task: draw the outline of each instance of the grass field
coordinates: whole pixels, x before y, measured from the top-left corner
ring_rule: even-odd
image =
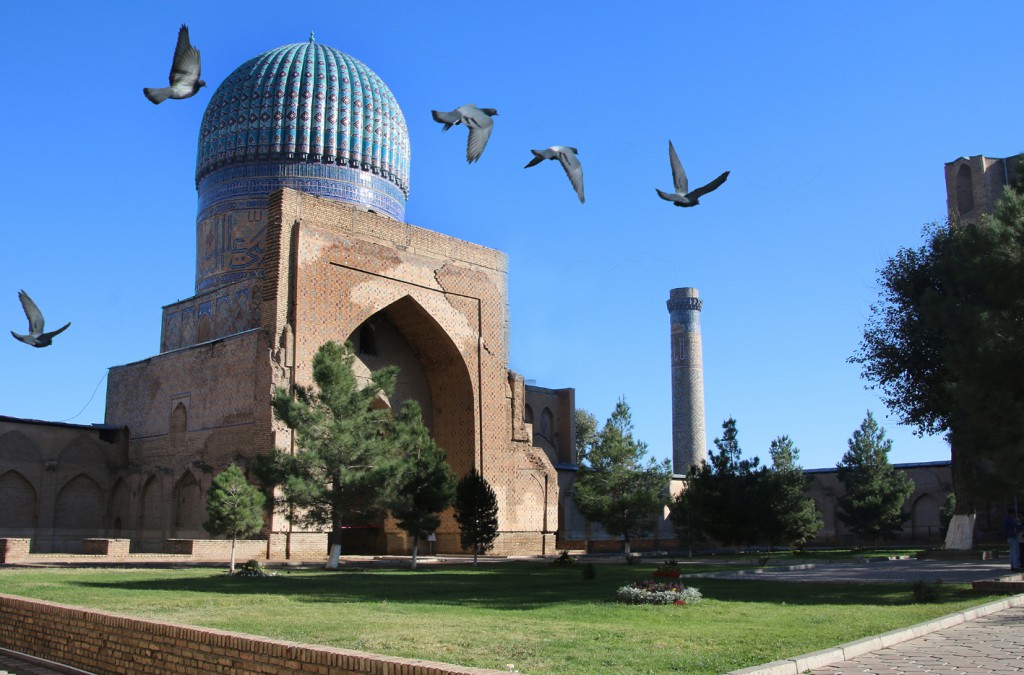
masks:
[[[0,592],[187,624],[199,625],[294,641],[504,670],[510,663],[523,673],[719,673],[804,653],[920,622],[994,599],[971,592],[967,585],[945,585],[938,603],[915,604],[910,585],[811,584],[703,579],[694,582],[706,600],[687,606],[626,606],[613,602],[617,587],[650,575],[652,566],[598,565],[596,579],[585,580],[579,567],[558,568],[538,563],[511,563],[479,567],[426,567],[416,572],[392,569],[283,571],[271,578],[237,578],[212,569],[0,569]]]

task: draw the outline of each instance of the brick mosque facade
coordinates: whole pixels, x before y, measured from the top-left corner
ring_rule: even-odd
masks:
[[[274,388],[311,383],[311,358],[328,339],[353,343],[358,376],[387,365],[400,366],[399,381],[389,403],[395,410],[407,398],[419,401],[431,432],[459,477],[475,467],[490,483],[499,497],[499,534],[494,554],[545,555],[567,547],[615,548],[617,543],[580,517],[570,498],[576,469],[574,389],[536,387],[508,368],[508,264],[504,253],[403,222],[400,197],[407,187],[407,156],[375,150],[373,156],[327,166],[288,163],[280,175],[303,174],[291,182],[267,174],[267,163],[237,164],[244,151],[216,154],[233,143],[201,136],[195,296],[162,308],[160,352],[149,359],[110,368],[104,424],[78,425],[0,417],[0,539],[30,540],[33,553],[81,552],[85,540],[108,539],[137,553],[204,549],[188,541],[205,540],[205,494],[218,473],[234,462],[247,469],[254,457],[275,448],[299,453],[290,430],[274,419],[269,402]],[[948,462],[904,467],[917,483],[905,540],[937,541],[939,508],[949,489]],[[325,559],[327,533],[300,530],[278,513],[268,510],[260,538],[268,559]],[[1008,163],[967,157],[945,167],[950,200],[971,201],[957,180],[970,182],[973,199],[982,207],[995,179],[1009,176]],[[345,534],[347,552],[400,554],[409,551],[409,541],[394,522],[386,519]],[[820,542],[850,543],[833,516],[837,484],[833,470],[811,471],[810,493],[826,516]],[[458,529],[450,511],[444,514],[432,549],[438,553],[460,553]],[[675,546],[667,517],[650,540],[633,544],[637,550]],[[390,146],[407,149],[403,121],[394,116],[377,136],[397,135]],[[366,203],[338,198],[338,189],[362,180]],[[391,98],[382,104],[388,115],[401,115]],[[203,120],[212,138],[224,127]],[[310,50],[313,43],[274,50]],[[271,89],[251,100],[274,98]],[[212,101],[206,116],[221,114]],[[326,51],[328,61],[344,55]]]

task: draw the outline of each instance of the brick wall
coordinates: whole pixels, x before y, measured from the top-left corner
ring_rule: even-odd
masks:
[[[0,541],[0,563],[7,563],[22,560],[28,557],[31,543],[31,538],[2,538]]]
[[[131,539],[117,539],[91,538],[83,540],[81,548],[81,554],[88,555],[118,556],[120,557],[129,556]]]
[[[252,673],[289,674],[293,673],[407,675],[483,675],[502,671],[468,668],[414,659],[403,659],[347,650],[306,645],[266,639],[242,634],[133,618],[106,612],[94,611],[0,594],[0,646],[23,653],[99,673],[161,674],[226,673],[241,675]]]
[[[286,559],[312,561],[319,560],[326,560],[328,551],[328,534],[321,532],[276,532],[269,535],[268,550],[268,558],[272,560],[279,560]]]
[[[167,539],[164,544],[164,552],[171,554],[184,554],[199,560],[210,560],[219,561],[231,559],[231,540],[193,539]],[[237,540],[235,552],[236,560],[261,559],[266,559],[268,551],[268,542],[264,540]]]

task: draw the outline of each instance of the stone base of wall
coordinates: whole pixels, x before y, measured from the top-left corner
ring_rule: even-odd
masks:
[[[163,552],[169,554],[188,555],[197,560],[221,561],[230,559],[232,542],[228,540],[186,539],[169,539],[164,542]],[[268,542],[264,540],[237,540],[235,551],[236,560],[267,559]]]
[[[30,553],[31,542],[31,538],[0,538],[0,564],[18,561],[26,559]]]
[[[255,636],[139,619],[106,612],[94,611],[0,594],[0,647],[98,673],[159,673],[169,675],[204,673],[267,674],[330,673],[334,675],[353,675],[370,673],[412,675],[495,675],[503,671],[468,668],[435,662],[384,656],[361,652],[263,639]]]
[[[81,554],[86,555],[98,555],[118,557],[125,557],[129,555],[131,539],[118,539],[90,538],[82,540],[81,550]]]

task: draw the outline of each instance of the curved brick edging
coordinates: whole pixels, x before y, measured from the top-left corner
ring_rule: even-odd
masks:
[[[273,674],[312,673],[338,675],[494,675],[505,671],[472,668],[415,659],[405,659],[349,650],[273,640],[245,634],[137,618],[96,610],[90,610],[0,593],[0,647],[98,673],[190,675],[194,673]]]
[[[939,630],[948,628],[968,621],[1013,607],[1024,606],[1024,593],[989,603],[900,629],[850,642],[831,648],[730,672],[725,675],[798,675],[807,671],[848,660],[867,653],[891,647],[895,645]]]

